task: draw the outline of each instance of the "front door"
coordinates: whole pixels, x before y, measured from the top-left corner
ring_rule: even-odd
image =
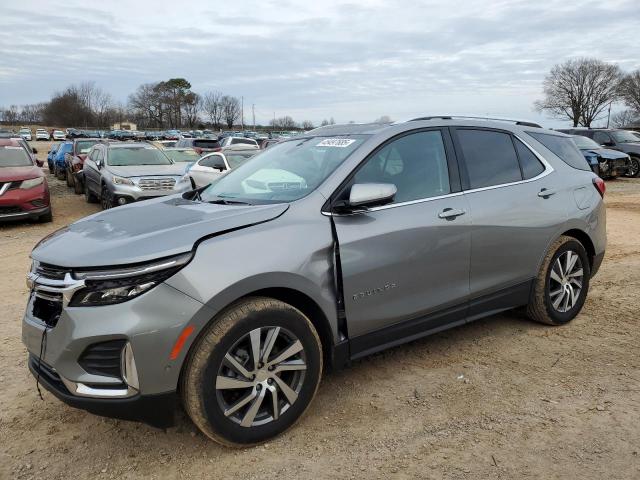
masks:
[[[463,319],[469,290],[470,233],[471,218],[465,196],[460,193],[458,175],[448,130],[435,129],[412,132],[391,140],[375,152],[361,165],[345,187],[341,196],[347,195],[353,183],[390,183],[396,185],[397,193],[393,203],[355,214],[333,217],[339,244],[346,315],[353,354],[365,352],[369,344],[390,343],[415,336],[451,321],[451,316],[428,315],[458,307],[457,319]],[[370,333],[379,338],[372,342],[365,340]]]

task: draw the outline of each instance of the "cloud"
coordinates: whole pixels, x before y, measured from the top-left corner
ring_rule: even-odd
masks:
[[[542,79],[554,64],[574,56],[592,56],[619,63],[625,70],[639,68],[637,23],[640,7],[636,0],[584,1],[493,1],[469,0],[459,4],[414,0],[351,2],[332,0],[314,2],[248,0],[222,5],[194,1],[140,0],[136,2],[112,1],[88,7],[78,0],[60,5],[42,0],[23,0],[4,8],[0,20],[0,105],[41,101],[69,84],[91,79],[122,102],[139,84],[180,76],[189,79],[196,91],[218,90],[244,97],[246,105],[256,104],[257,121],[266,122],[273,114],[317,121],[332,116],[340,121],[367,121],[385,114],[397,119],[432,113],[487,114],[539,119],[530,106],[540,96]]]

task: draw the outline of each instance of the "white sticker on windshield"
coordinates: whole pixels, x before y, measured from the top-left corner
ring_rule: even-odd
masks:
[[[5,149],[16,150],[23,150],[23,147],[17,146],[4,146]]]
[[[323,140],[316,145],[318,147],[334,147],[343,148],[347,147],[356,141],[355,139],[333,138],[328,138]]]

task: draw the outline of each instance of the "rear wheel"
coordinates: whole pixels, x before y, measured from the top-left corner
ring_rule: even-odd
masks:
[[[181,378],[181,391],[185,410],[200,430],[212,439],[229,446],[245,446],[265,441],[283,432],[293,425],[307,409],[316,393],[322,371],[322,350],[320,341],[315,329],[307,317],[294,307],[274,299],[257,297],[240,301],[209,325],[192,348]]]
[[[79,180],[77,176],[73,176],[73,185],[74,193],[77,194],[82,194],[84,190],[82,182]]]
[[[583,245],[573,237],[561,236],[551,247],[543,262],[527,307],[527,314],[532,320],[551,325],[561,325],[567,323],[577,316],[584,304],[589,287],[589,281],[591,276],[589,258]]]
[[[66,169],[66,183],[68,187],[73,187],[73,176],[72,172],[68,169]]]

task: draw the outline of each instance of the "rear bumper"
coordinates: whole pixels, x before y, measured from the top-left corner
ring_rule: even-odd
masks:
[[[597,273],[603,261],[605,255],[604,251],[600,253],[595,255],[593,260],[593,264],[591,270],[591,277],[593,278]]]
[[[177,393],[173,392],[151,395],[137,395],[133,397],[120,399],[109,399],[82,397],[75,396],[71,394],[55,371],[50,367],[44,364],[38,364],[38,360],[34,355],[30,355],[28,363],[32,375],[37,378],[39,373],[39,383],[61,401],[72,407],[84,410],[97,415],[126,420],[142,422],[158,428],[166,428],[175,424],[175,412],[179,405]]]

